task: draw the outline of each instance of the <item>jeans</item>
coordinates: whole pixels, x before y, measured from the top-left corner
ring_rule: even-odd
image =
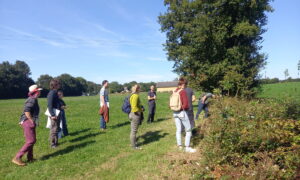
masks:
[[[190,146],[190,140],[192,135],[191,130],[191,125],[187,114],[186,111],[180,111],[178,112],[174,112],[173,115],[175,121],[176,129],[176,135],[177,145],[180,146],[182,145],[181,139],[182,125],[184,126],[186,132],[185,141],[185,146],[188,147]]]
[[[61,110],[61,117],[62,127],[62,131],[65,137],[66,136],[68,135],[67,120],[66,122],[65,111],[63,110]]]
[[[105,117],[101,115],[100,118],[100,128],[102,129],[106,129],[106,123],[104,118]]]
[[[199,115],[203,109],[205,112],[205,113],[204,117],[207,118],[208,116],[208,105],[206,104],[204,104],[200,101],[199,100],[198,107],[198,108],[195,119],[197,120],[199,116]]]
[[[25,143],[18,153],[17,152],[16,158],[22,158],[22,157],[27,151],[27,158],[28,160],[32,160],[33,158],[33,147],[36,142],[36,135],[35,124],[31,124],[33,123],[28,120],[24,120],[22,124],[22,127],[24,131],[25,141],[26,141]]]
[[[132,112],[130,112],[129,117],[129,118],[131,121],[131,126],[130,139],[131,145],[133,148],[137,146],[136,140],[136,136],[138,128],[141,122],[142,116],[141,118],[141,113],[138,113],[136,114]]]
[[[149,103],[148,101],[149,111],[148,118],[147,122],[153,122],[154,121],[154,117],[156,108],[156,103],[151,101]]]
[[[195,126],[194,114],[193,110],[189,110],[185,112],[187,113],[191,126],[191,128],[192,130]]]

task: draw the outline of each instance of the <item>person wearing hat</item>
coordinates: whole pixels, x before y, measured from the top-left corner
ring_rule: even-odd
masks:
[[[40,96],[40,91],[43,90],[36,85],[33,85],[29,87],[29,91],[27,100],[25,101],[24,110],[21,116],[19,124],[22,126],[24,133],[25,139],[25,143],[23,146],[12,160],[13,163],[19,165],[19,166],[23,166],[27,165],[22,161],[22,157],[26,152],[27,154],[27,158],[28,162],[30,162],[34,161],[33,154],[33,147],[36,142],[36,122],[38,121],[39,111],[38,97]]]

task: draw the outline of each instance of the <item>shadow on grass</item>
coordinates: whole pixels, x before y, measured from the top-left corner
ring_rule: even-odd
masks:
[[[82,141],[85,139],[92,137],[94,137],[103,133],[104,132],[96,132],[98,133],[93,133],[78,137],[69,141],[69,142],[73,142]]]
[[[73,145],[66,147],[66,148],[55,152],[44,156],[42,156],[40,160],[47,160],[47,159],[55,157],[61,155],[66,154],[72,152],[77,149],[79,149],[85,147],[90,144],[97,142],[95,141],[87,141],[89,142],[80,143],[82,144]]]
[[[88,128],[81,130],[70,133],[69,132],[69,136],[75,136],[81,133],[83,133],[91,130],[91,128]]]
[[[121,123],[111,126],[111,129],[113,129],[125,126],[130,124],[130,123],[129,119],[128,121]]]
[[[166,120],[170,119],[168,118],[160,118],[158,119],[153,121],[152,123],[156,123]]]
[[[137,146],[144,145],[157,141],[158,141],[162,138],[163,138],[169,134],[170,133],[163,133],[161,134],[162,131],[150,131],[139,137],[137,138],[139,139],[143,139],[143,142],[137,144],[139,145]]]

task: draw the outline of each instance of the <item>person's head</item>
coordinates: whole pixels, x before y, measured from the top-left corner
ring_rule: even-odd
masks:
[[[39,88],[37,85],[33,85],[29,87],[29,91],[28,95],[31,97],[39,98],[38,97],[40,96],[40,92],[42,89],[43,88]]]
[[[60,88],[60,84],[59,80],[55,79],[52,79],[50,82],[50,90],[58,90]]]
[[[102,82],[102,86],[106,88],[108,87],[108,82],[109,81],[105,80]]]
[[[63,92],[64,91],[60,90],[56,93],[58,93],[58,96],[61,100],[64,96]]]
[[[185,85],[187,82],[182,76],[180,79],[179,77],[178,84],[178,88],[182,88],[181,89],[185,87]]]
[[[154,91],[155,90],[155,86],[153,85],[151,85],[150,88],[151,91]]]
[[[139,93],[140,91],[140,85],[136,84],[134,85],[133,85],[131,89],[132,93]]]

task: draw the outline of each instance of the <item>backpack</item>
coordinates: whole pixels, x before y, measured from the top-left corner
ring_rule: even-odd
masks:
[[[123,102],[122,109],[123,112],[129,114],[131,111],[130,99],[131,95],[127,96],[126,96]]]
[[[180,94],[179,93],[183,90],[179,90],[176,92],[177,91],[173,91],[172,95],[170,97],[170,101],[169,105],[171,110],[176,111],[178,111],[182,109],[182,105],[180,97]]]

